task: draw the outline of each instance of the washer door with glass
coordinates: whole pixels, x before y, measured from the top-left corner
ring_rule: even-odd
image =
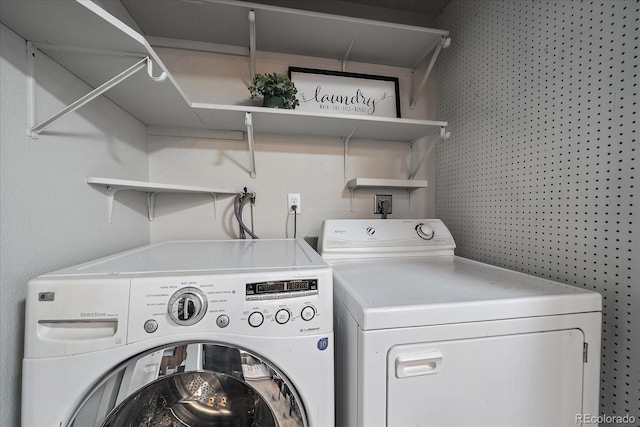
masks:
[[[276,368],[249,351],[216,343],[189,343],[155,349],[123,363],[105,376],[88,394],[67,425],[74,427],[98,426],[109,427],[196,427],[219,426],[250,427],[307,426],[306,417],[298,395],[292,384]]]

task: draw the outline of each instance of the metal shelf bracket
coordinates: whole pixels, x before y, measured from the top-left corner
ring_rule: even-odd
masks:
[[[164,81],[167,77],[167,73],[163,72],[158,76],[157,77],[153,76],[153,64],[149,57],[146,57],[147,67],[147,71],[148,75],[151,80],[156,82],[160,82]]]
[[[349,58],[350,54],[358,35],[358,31],[357,30],[354,34],[352,39],[342,59],[341,60],[341,64],[342,72],[346,72],[346,65]]]
[[[417,163],[414,164],[416,165],[414,168],[413,154],[414,150],[413,150],[415,141],[410,144],[410,173],[408,179],[413,180],[418,172],[421,165],[423,165],[426,159],[436,145],[439,140],[445,140],[449,138],[451,133],[447,131],[445,127],[440,127],[438,131],[435,131],[429,134],[436,134],[435,138],[430,142],[428,147]]]
[[[446,130],[446,128],[441,126],[439,135],[441,139],[446,140],[450,138],[451,132]]]
[[[342,138],[342,139],[344,143],[344,152],[343,157],[344,155],[343,166],[344,182],[346,183],[347,182],[348,172],[348,155],[349,143],[352,137],[359,127],[357,125],[350,133],[348,136]]]
[[[29,128],[27,133],[32,139],[37,139],[40,133],[60,119],[90,102],[137,72],[146,66],[148,75],[152,80],[157,82],[165,80],[167,76],[166,72],[162,72],[159,76],[153,76],[153,65],[148,55],[130,67],[82,97],[41,123],[36,125],[37,116],[36,111],[36,88],[37,84],[36,77],[36,52],[38,49],[34,43],[28,41],[27,46],[28,75]],[[79,50],[71,46],[59,46],[51,45],[52,48],[71,50]]]
[[[135,188],[119,187],[113,190],[111,186],[107,186],[108,211],[109,223],[112,223],[112,215],[114,202],[115,198],[115,194],[119,191],[124,190],[130,190]],[[146,194],[147,204],[148,220],[153,221],[155,216],[155,212],[156,198],[159,192],[145,192]],[[217,219],[217,193],[210,193],[213,199],[214,211],[214,219],[218,220]]]
[[[158,193],[156,192],[148,192],[146,193],[147,199],[148,217],[149,221],[153,221],[154,218],[155,208],[156,197]]]
[[[417,89],[413,91],[413,77],[412,80],[412,91],[410,104],[410,108],[413,109],[417,101],[419,95],[422,91],[426,83],[441,50],[441,49],[449,47],[451,42],[451,38],[447,37],[443,37],[435,43],[433,50],[433,54],[430,61]],[[418,65],[426,58],[427,54],[426,54],[417,62],[412,69],[412,77],[415,72]]]
[[[256,40],[255,17],[255,10],[250,10],[248,14],[249,28],[249,43],[250,65],[250,81],[253,81],[256,71],[255,65],[256,61]]]
[[[109,223],[113,223],[112,222],[113,207],[116,193],[123,190],[132,190],[136,188],[132,187],[118,187],[106,186],[108,206],[108,215]],[[156,199],[158,192],[145,192],[146,194],[147,204],[148,220],[153,222],[154,218]]]
[[[345,184],[347,183],[348,171],[348,155],[349,143],[352,137],[358,129],[357,125],[349,134],[348,136],[342,138],[344,143],[344,157],[343,162],[344,172],[343,170]],[[353,210],[353,191],[355,191],[351,188],[349,189],[350,197],[350,212],[354,211]]]
[[[248,112],[245,115],[245,124],[247,131],[247,139],[250,157],[250,174],[251,178],[255,178],[256,176],[255,153],[254,134],[253,122],[252,117],[252,113]]]
[[[217,194],[215,193],[210,193],[213,199],[214,213],[214,219],[217,220]]]
[[[115,194],[119,191],[124,190],[128,190],[132,188],[122,187],[111,188],[113,187],[111,186],[106,186],[107,199],[108,205],[108,215],[109,223],[112,223],[112,219],[113,207],[115,198]]]

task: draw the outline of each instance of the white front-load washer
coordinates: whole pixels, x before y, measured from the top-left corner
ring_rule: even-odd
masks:
[[[336,425],[345,427],[474,426],[500,427],[507,426],[555,427],[582,425],[588,414],[598,414],[601,324],[601,297],[598,293],[455,256],[455,243],[447,227],[439,220],[328,220],[323,223],[318,250],[334,269],[334,326],[336,345]]]
[[[26,302],[25,353],[23,364],[22,421],[24,427],[95,426],[298,426],[321,427],[334,425],[333,339],[332,318],[332,270],[304,240],[285,239],[279,240],[181,241],[149,245],[41,276],[29,281]]]

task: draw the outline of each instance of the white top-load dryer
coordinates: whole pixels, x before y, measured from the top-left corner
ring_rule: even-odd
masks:
[[[345,427],[474,426],[500,427],[507,426],[557,427],[582,425],[585,414],[598,414],[601,324],[601,297],[598,293],[455,256],[455,243],[447,227],[439,220],[328,220],[324,222],[319,242],[319,252],[334,268],[334,328],[336,340],[336,397],[337,425]]]
[[[332,300],[332,271],[325,261],[303,240],[277,240],[181,241],[150,245],[40,276],[28,282],[26,302],[25,349],[23,364],[22,421],[23,427],[166,426],[289,426],[326,427],[334,424]]]

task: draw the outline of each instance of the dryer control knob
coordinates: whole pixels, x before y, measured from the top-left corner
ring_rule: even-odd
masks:
[[[416,230],[419,237],[425,240],[431,240],[434,236],[434,229],[430,226],[426,224],[422,223],[420,223],[416,225],[415,230]]]
[[[168,308],[169,317],[178,325],[187,326],[192,325],[200,321],[206,313],[208,304],[206,297],[200,289],[192,287],[187,287],[179,290],[173,294],[169,301]]]

